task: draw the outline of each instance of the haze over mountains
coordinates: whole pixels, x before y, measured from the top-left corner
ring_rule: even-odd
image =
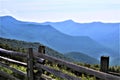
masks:
[[[104,55],[111,56],[112,61],[116,61],[119,60],[119,30],[119,23],[101,23],[97,22],[93,23],[86,23],[84,24],[76,23],[70,20],[62,22],[53,23],[51,22],[41,23],[25,22],[17,20],[10,16],[4,16],[0,17],[0,37],[8,38],[13,39],[22,40],[32,42],[39,42],[51,48],[64,54],[72,52],[78,53],[78,54],[82,53],[82,55],[86,56],[87,54],[87,58],[95,59],[99,59],[101,55]],[[120,62],[119,62],[115,64],[120,64]],[[68,33],[70,35],[67,35]],[[65,34],[66,32],[67,34]],[[110,43],[112,44],[109,44]]]
[[[120,47],[118,46],[120,43],[119,44],[120,37],[119,33],[120,27],[120,23],[104,23],[100,22],[86,23],[78,23],[71,20],[65,20],[67,21],[59,22],[48,22],[42,23],[46,25],[50,25],[52,26],[58,30],[66,34],[74,36],[88,36],[104,45],[105,46],[112,48],[112,49],[117,51],[118,53],[118,47],[120,50]]]

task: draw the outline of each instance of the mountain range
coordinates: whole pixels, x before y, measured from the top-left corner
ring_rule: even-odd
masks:
[[[108,38],[111,40],[109,40],[110,42],[113,40],[114,43],[113,37],[114,33],[116,34],[117,33],[119,34],[119,32],[117,32],[115,31],[118,30],[118,28],[113,29],[115,32],[113,32],[109,33],[105,32],[108,28],[101,26],[103,30],[99,29],[98,28],[99,32],[98,32],[96,27],[100,27],[96,25],[107,25],[107,24],[103,23],[97,23],[81,24],[84,25],[89,25],[87,26],[82,26],[82,30],[78,29],[76,30],[76,34],[80,34],[79,35],[75,35],[67,34],[73,29],[74,31],[74,28],[78,26],[73,25],[74,24],[72,23],[78,24],[80,23],[75,23],[75,22],[70,20],[62,22],[55,23],[49,22],[44,23],[26,22],[21,21],[17,20],[14,18],[10,16],[1,16],[0,19],[0,37],[13,39],[22,40],[30,42],[39,42],[59,52],[63,54],[74,52],[75,55],[78,52],[84,54],[88,56],[87,58],[95,59],[99,59],[101,55],[110,56],[112,61],[115,61],[111,63],[111,64],[118,60],[119,60],[119,52],[111,47],[112,46],[107,45],[107,41],[106,44],[102,43],[102,40],[104,43],[105,37],[108,41],[107,37]],[[102,35],[98,36],[100,33],[104,35],[107,35],[111,34],[111,36],[106,36],[108,37],[103,36],[103,38],[102,39]],[[68,30],[62,29],[63,28],[61,27],[66,27],[70,25],[71,25],[69,28],[70,29],[66,28]],[[80,30],[81,33],[77,33],[78,30]],[[114,25],[118,25],[118,23],[114,24]],[[110,30],[112,30],[112,26],[110,28]],[[118,35],[115,35],[115,37],[118,37]],[[120,40],[115,38],[115,40],[119,40],[117,42]],[[110,24],[108,23],[108,25],[113,25],[112,24]],[[85,35],[85,33],[88,34],[90,35]],[[60,29],[62,30],[56,28],[60,27],[58,28],[62,28]],[[99,36],[100,38],[101,40],[99,41]],[[120,64],[119,62],[115,64]],[[91,37],[90,34],[93,34]],[[117,48],[116,44],[115,47]],[[95,37],[95,38],[92,37],[96,36]],[[72,25],[74,26],[73,28]],[[111,44],[113,47],[112,43]],[[93,33],[92,31],[93,29]],[[118,43],[117,45],[119,45]],[[76,56],[78,56],[77,54]],[[93,25],[95,26],[92,26]],[[112,38],[112,40],[111,39]]]
[[[65,20],[67,21],[57,22],[46,22],[41,24],[46,25],[50,25],[54,27],[56,29],[66,34],[73,36],[88,36],[95,40],[103,45],[108,47],[114,50],[115,51],[119,52],[120,48],[119,46],[120,44],[119,42],[120,38],[120,34],[119,36],[120,32],[119,34],[120,28],[120,23],[104,23],[100,22],[84,23],[78,23],[71,20]]]

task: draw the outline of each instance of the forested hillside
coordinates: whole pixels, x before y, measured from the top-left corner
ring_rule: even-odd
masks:
[[[10,39],[0,38],[0,47],[3,48],[10,50],[18,51],[21,52],[25,52],[26,53],[27,52],[27,48],[34,48],[32,49],[37,50],[40,45],[43,45],[41,44],[36,42],[36,43],[27,42],[23,41],[21,41]],[[74,60],[64,56],[63,54],[58,53],[58,52],[51,49],[47,47],[46,48],[46,54],[50,55],[51,56],[59,58],[65,60],[70,61],[74,61]]]

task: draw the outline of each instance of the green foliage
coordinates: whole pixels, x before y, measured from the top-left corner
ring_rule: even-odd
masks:
[[[120,73],[120,66],[111,66],[110,68],[109,66],[109,71],[113,72]]]
[[[15,47],[13,47],[10,45],[6,43],[7,44],[3,43],[0,43],[0,48],[4,48],[4,49],[16,51],[25,53],[27,51],[23,48]]]
[[[26,68],[25,67],[13,64],[10,66],[12,67],[19,70],[23,72],[26,72]]]
[[[75,64],[82,66],[83,66],[96,70],[100,70],[100,65],[96,64],[89,64],[85,63],[75,62]]]
[[[12,71],[6,68],[0,66],[0,71],[3,71],[9,74],[12,74]]]

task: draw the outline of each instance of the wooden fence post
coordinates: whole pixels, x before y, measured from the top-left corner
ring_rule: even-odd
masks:
[[[33,69],[33,50],[34,49],[30,48],[28,50],[27,63],[27,74],[28,80],[34,80]]]
[[[40,68],[39,69],[34,75],[35,75],[34,78],[35,76],[35,80],[41,80],[41,76],[44,71]],[[39,46],[38,51],[40,54],[45,54],[45,46]],[[45,60],[41,58],[37,61],[37,62],[41,64],[44,64],[45,62]]]
[[[45,46],[39,46],[38,51],[40,53],[46,54],[45,53]]]
[[[39,70],[35,75],[36,75],[36,80],[40,80],[41,78],[42,73],[44,73],[44,70],[40,69]],[[38,48],[38,52],[41,54],[45,54],[45,46],[39,46]],[[45,64],[45,60],[42,58],[40,58],[39,62],[44,65]]]
[[[108,72],[109,64],[109,56],[101,56],[101,61],[100,70],[103,72]]]

